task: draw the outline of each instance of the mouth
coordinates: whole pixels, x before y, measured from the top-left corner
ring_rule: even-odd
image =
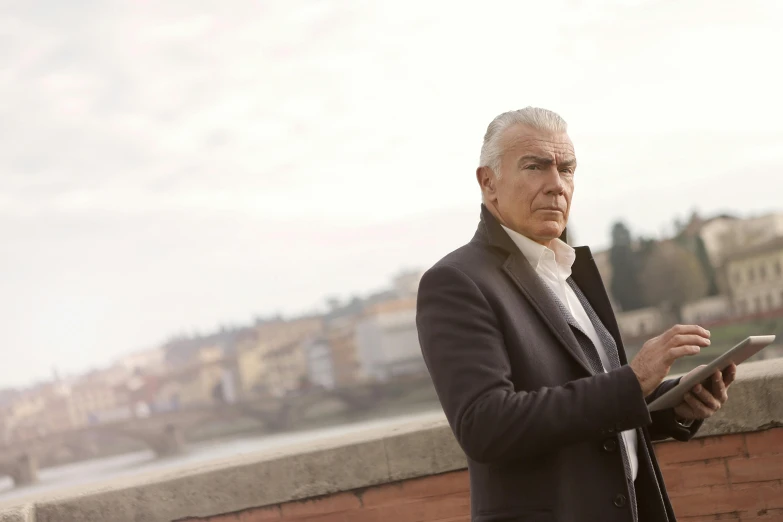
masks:
[[[540,208],[537,210],[543,211],[556,212],[563,213],[562,209],[561,209],[557,207],[542,207],[544,208]]]

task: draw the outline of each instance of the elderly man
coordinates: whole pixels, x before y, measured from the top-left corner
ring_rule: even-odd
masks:
[[[675,359],[695,354],[710,343],[708,331],[696,325],[676,326],[645,344],[629,366],[626,359],[619,330],[603,284],[588,247],[572,248],[563,241],[574,188],[576,156],[563,119],[551,111],[531,107],[502,114],[491,122],[484,138],[477,175],[483,198],[480,223],[472,241],[448,255],[424,274],[419,287],[417,323],[422,351],[450,426],[469,460],[472,521],[663,522],[675,520],[651,442],[671,437],[685,442],[725,402],[736,368],[715,374],[711,387],[695,387],[675,409],[650,413],[646,405],[677,382],[666,378]]]

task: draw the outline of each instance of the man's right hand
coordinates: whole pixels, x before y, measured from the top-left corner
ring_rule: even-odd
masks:
[[[668,374],[674,362],[681,357],[699,354],[701,347],[710,346],[710,331],[696,325],[676,325],[659,336],[647,341],[630,364],[639,381],[645,398],[649,395],[658,387]]]

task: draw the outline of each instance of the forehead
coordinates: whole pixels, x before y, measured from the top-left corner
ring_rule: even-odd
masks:
[[[520,156],[531,154],[550,157],[554,156],[558,159],[575,157],[574,147],[567,133],[552,133],[531,128],[526,126],[517,125],[506,129],[502,139],[504,155],[509,154]]]

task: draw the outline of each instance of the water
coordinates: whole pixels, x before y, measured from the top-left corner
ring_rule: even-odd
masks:
[[[85,461],[62,466],[39,470],[39,483],[16,489],[9,477],[0,477],[0,502],[5,503],[16,499],[28,501],[55,494],[63,487],[98,485],[110,480],[150,471],[169,471],[215,460],[283,448],[287,446],[333,438],[365,430],[384,428],[419,419],[431,418],[439,413],[437,410],[341,425],[327,428],[274,435],[264,435],[190,445],[187,452],[180,456],[164,459],[156,459],[151,451],[143,451],[111,457]]]

